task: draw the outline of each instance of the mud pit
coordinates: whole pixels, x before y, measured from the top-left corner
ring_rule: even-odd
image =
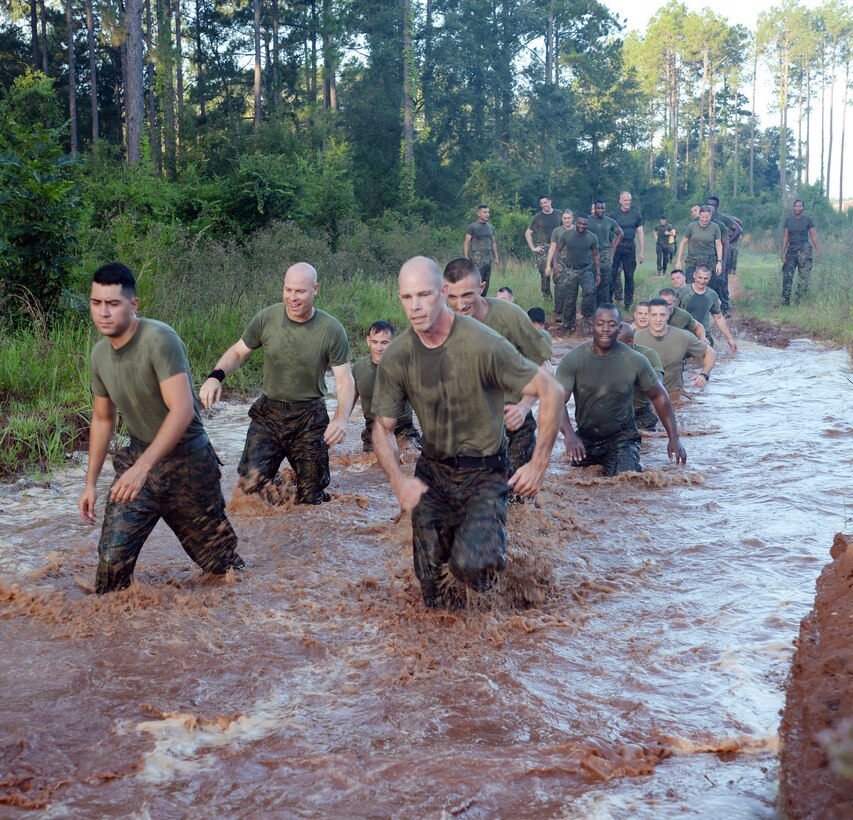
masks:
[[[5,815],[104,815],[179,816],[202,813],[293,816],[644,817],[773,817],[777,788],[777,731],[783,686],[800,620],[811,606],[815,581],[833,533],[844,528],[853,442],[848,355],[801,340],[784,351],[746,343],[736,358],[719,363],[709,389],[686,398],[677,409],[689,460],[686,470],[667,464],[663,436],[643,442],[644,475],[612,479],[568,469],[559,443],[540,508],[512,506],[509,522],[511,562],[503,592],[459,614],[424,610],[411,566],[410,532],[371,457],[360,454],[359,417],[332,459],[332,501],[319,507],[275,510],[237,499],[232,514],[248,569],[219,581],[202,578],[168,531],[160,525],[142,552],[133,589],[101,598],[90,595],[98,533],[78,523],[75,504],[83,482],[82,466],[55,476],[50,485],[0,489],[0,628],[5,662],[0,673],[0,801]],[[208,422],[231,493],[245,429],[245,407],[228,405]]]

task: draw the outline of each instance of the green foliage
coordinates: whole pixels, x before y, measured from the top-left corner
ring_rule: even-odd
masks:
[[[493,220],[495,229],[497,234],[496,239],[499,253],[503,256],[510,254],[522,258],[528,250],[524,234],[529,225],[531,215],[525,212],[517,210],[508,210],[502,212]]]
[[[297,162],[298,194],[295,210],[299,222],[309,228],[320,229],[333,238],[337,237],[340,221],[358,218],[358,208],[350,171],[349,149],[346,143],[330,140],[324,151],[318,151],[312,159],[299,158]]]

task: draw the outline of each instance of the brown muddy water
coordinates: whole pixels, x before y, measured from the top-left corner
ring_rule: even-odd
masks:
[[[357,414],[345,443],[333,451],[332,501],[317,508],[282,509],[237,499],[231,515],[248,568],[220,581],[202,578],[167,529],[160,525],[142,552],[133,588],[104,598],[91,595],[98,532],[79,523],[75,504],[83,483],[83,465],[60,472],[45,486],[14,485],[0,488],[0,687],[0,815],[16,816],[549,817],[773,817],[777,784],[777,731],[783,686],[800,620],[811,606],[817,576],[836,531],[850,529],[853,449],[850,360],[847,353],[796,340],[786,351],[745,344],[736,357],[719,363],[709,387],[677,408],[690,461],[685,469],[667,464],[664,437],[650,437],[642,445],[646,474],[610,479],[569,469],[559,442],[540,506],[513,506],[509,518],[511,564],[501,589],[461,613],[425,611],[411,566],[411,534],[371,456],[361,456]],[[228,405],[208,420],[209,431],[225,464],[225,494],[232,491],[246,424],[245,406]]]

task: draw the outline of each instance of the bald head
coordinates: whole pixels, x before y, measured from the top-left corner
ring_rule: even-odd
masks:
[[[442,273],[437,263],[433,259],[422,256],[417,256],[408,260],[402,265],[399,275],[399,281],[402,286],[405,277],[407,281],[416,278],[423,282],[428,282],[436,287],[440,289],[443,284],[443,280]]]
[[[633,346],[633,342],[635,333],[633,327],[629,324],[625,322],[622,322],[618,336],[618,341],[628,345]]]
[[[289,267],[286,272],[285,277],[285,284],[290,277],[294,282],[297,278],[310,286],[317,285],[317,272],[313,266],[304,262],[299,262]]]
[[[287,269],[284,280],[284,290],[283,295],[288,317],[292,320],[298,322],[307,322],[314,314],[313,303],[318,291],[317,276],[316,270],[309,263],[296,263]]]
[[[446,311],[445,304],[448,286],[444,280],[438,264],[434,260],[421,256],[407,260],[400,269],[398,294],[404,310],[415,332],[419,334],[429,334],[434,332],[436,327],[440,326],[442,313]]]

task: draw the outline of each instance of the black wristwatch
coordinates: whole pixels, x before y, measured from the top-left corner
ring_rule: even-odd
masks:
[[[710,374],[703,372],[700,374],[705,378],[706,382],[709,381],[710,381]]]

